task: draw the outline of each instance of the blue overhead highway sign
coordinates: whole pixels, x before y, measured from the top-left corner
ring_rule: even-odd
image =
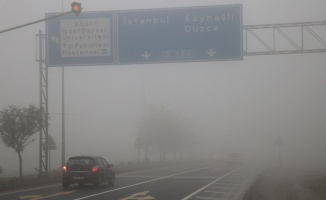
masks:
[[[173,62],[207,61],[228,60],[242,60],[242,5],[236,5],[159,9],[114,11],[92,12],[82,12],[78,16],[71,14],[48,20],[46,24],[47,42],[46,51],[47,65],[52,66],[90,65],[113,64],[160,63]],[[47,18],[56,14],[47,14]]]
[[[203,61],[226,60],[235,60],[242,59],[242,5],[228,5],[226,6],[194,7],[184,8],[162,9],[117,11],[117,28],[118,64],[149,63],[174,62]]]
[[[48,66],[58,66],[83,65],[114,64],[113,37],[114,32],[113,27],[114,21],[112,12],[83,12],[78,15],[72,14],[66,15],[48,20],[46,24],[46,30],[47,36],[46,41],[47,45],[46,56]],[[47,14],[46,17],[50,17],[58,14]]]

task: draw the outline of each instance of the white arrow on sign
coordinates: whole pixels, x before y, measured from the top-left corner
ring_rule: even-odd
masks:
[[[212,49],[211,48],[208,52],[207,50],[207,54],[212,57],[213,56],[217,53],[217,52]]]
[[[143,58],[147,59],[152,55],[150,54],[149,54],[146,50],[143,55],[142,53]]]
[[[51,37],[51,40],[55,42],[57,45],[59,42],[59,38],[54,35]]]

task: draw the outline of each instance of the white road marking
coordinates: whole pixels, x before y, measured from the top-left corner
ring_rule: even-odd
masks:
[[[177,177],[168,177],[171,179],[215,179],[220,177],[204,176],[179,176]],[[116,177],[123,178],[159,178],[163,176],[118,176]]]
[[[127,176],[129,175],[125,176],[117,176],[115,177],[124,178],[159,178],[163,176],[149,176],[143,175],[145,176],[141,175],[133,175]]]
[[[207,167],[203,167],[203,168],[196,169],[187,171],[186,172],[182,172],[175,174],[158,178],[142,182],[126,186],[118,188],[111,190],[107,190],[109,191],[102,192],[95,194],[83,197],[75,199],[73,200],[80,200],[89,198],[100,195],[113,192],[119,190],[121,190],[127,188],[133,187],[138,185],[142,185],[143,184],[160,180],[168,178],[179,175],[189,173],[195,171],[201,170],[203,169],[207,169]]]
[[[170,179],[215,179],[220,177],[216,177],[202,176],[180,176],[176,177],[170,177]]]
[[[228,173],[212,182],[196,191],[191,194],[187,196],[180,200],[187,200],[191,198],[200,192],[204,190],[214,184],[222,179],[227,176],[241,169],[242,168],[237,168],[239,169],[236,169]]]
[[[37,190],[47,188],[56,187],[60,187],[63,185],[59,184],[55,184],[57,185],[53,185],[41,187],[33,188],[22,190],[17,190],[12,192],[0,193],[0,197],[1,196],[12,194],[23,192]],[[129,175],[131,176],[125,175],[127,176],[123,175],[117,175],[116,177],[126,178],[133,177],[138,177],[142,178],[142,177],[146,178],[144,177],[153,178],[162,178],[162,176],[135,176]],[[200,168],[203,169],[205,168]],[[195,178],[197,177],[192,177]],[[214,178],[216,177],[211,177]],[[175,178],[177,178],[176,176]]]
[[[211,179],[214,178],[218,178],[216,177],[195,177],[197,176],[192,177],[188,176],[189,177],[184,176],[178,177],[173,177],[175,176],[192,172],[194,171],[201,170],[206,168],[207,170],[207,167],[203,167],[203,168],[196,169],[167,176],[162,177],[158,176],[116,176],[121,178],[126,177],[150,177],[148,178],[154,177],[155,179],[138,183],[132,185],[126,186],[112,190],[107,191],[92,195],[79,198],[73,200],[80,200],[103,194],[131,187],[159,180],[169,178],[190,178],[188,179],[195,178],[207,178]],[[18,193],[29,191],[37,190],[46,188],[57,187],[61,187],[61,184],[55,184],[57,185],[53,185],[47,186],[34,188],[23,190],[16,191],[4,193],[0,193],[0,197],[1,196]],[[227,174],[221,177],[220,177],[207,186],[207,187],[212,184],[223,178],[228,175],[240,169],[241,168],[234,170]],[[185,197],[185,198],[181,200],[186,200],[187,197]],[[196,192],[198,193],[201,191],[197,190]],[[205,185],[205,188],[202,188],[202,190],[205,189],[206,187]]]

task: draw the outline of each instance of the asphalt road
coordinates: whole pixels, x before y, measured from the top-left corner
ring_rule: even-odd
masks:
[[[77,185],[71,185],[69,190],[63,190],[61,184],[51,185],[42,187],[32,188],[0,194],[0,200],[38,200],[42,199],[51,200],[80,200],[85,199],[108,200],[159,200],[179,200],[204,199],[208,200],[213,199],[236,199],[243,190],[245,182],[251,174],[245,167],[229,167],[224,165],[210,164],[206,165],[202,164],[191,165],[191,166],[183,164],[174,166],[121,174],[116,176],[116,182],[114,186],[105,186],[99,189],[92,185],[84,185],[82,188]]]

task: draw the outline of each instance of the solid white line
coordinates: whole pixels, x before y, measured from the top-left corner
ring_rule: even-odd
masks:
[[[215,179],[219,177],[215,177],[203,176],[182,176],[178,177],[171,177],[171,179]]]
[[[73,200],[80,200],[85,199],[96,196],[101,195],[107,193],[113,192],[119,190],[126,189],[124,188],[129,188],[134,186],[141,185],[146,183],[153,182],[159,180],[164,179],[175,176],[188,173],[195,171],[202,170],[202,169],[206,169],[208,167],[204,167],[202,168],[191,170],[184,172],[179,173],[167,176],[154,179],[138,183],[122,187],[111,190],[110,190],[103,192],[87,196],[75,199]]]
[[[34,188],[23,190],[16,191],[4,193],[1,193],[0,196],[11,194],[13,194],[23,192],[36,190],[41,189],[53,187],[57,187],[62,185],[60,184],[56,185],[54,185],[42,187]]]
[[[142,176],[138,175],[130,176],[132,175],[128,176],[116,176],[116,178],[158,178],[163,176]]]
[[[171,177],[169,178],[178,179],[215,179],[219,177],[203,176],[179,176],[177,177]],[[117,176],[115,177],[124,178],[159,178],[163,176]]]
[[[187,196],[180,200],[187,200],[194,196],[205,189],[209,187],[220,180],[229,175],[241,169],[242,168],[237,168],[239,169],[236,169],[228,173],[212,182],[196,191],[191,194]]]

